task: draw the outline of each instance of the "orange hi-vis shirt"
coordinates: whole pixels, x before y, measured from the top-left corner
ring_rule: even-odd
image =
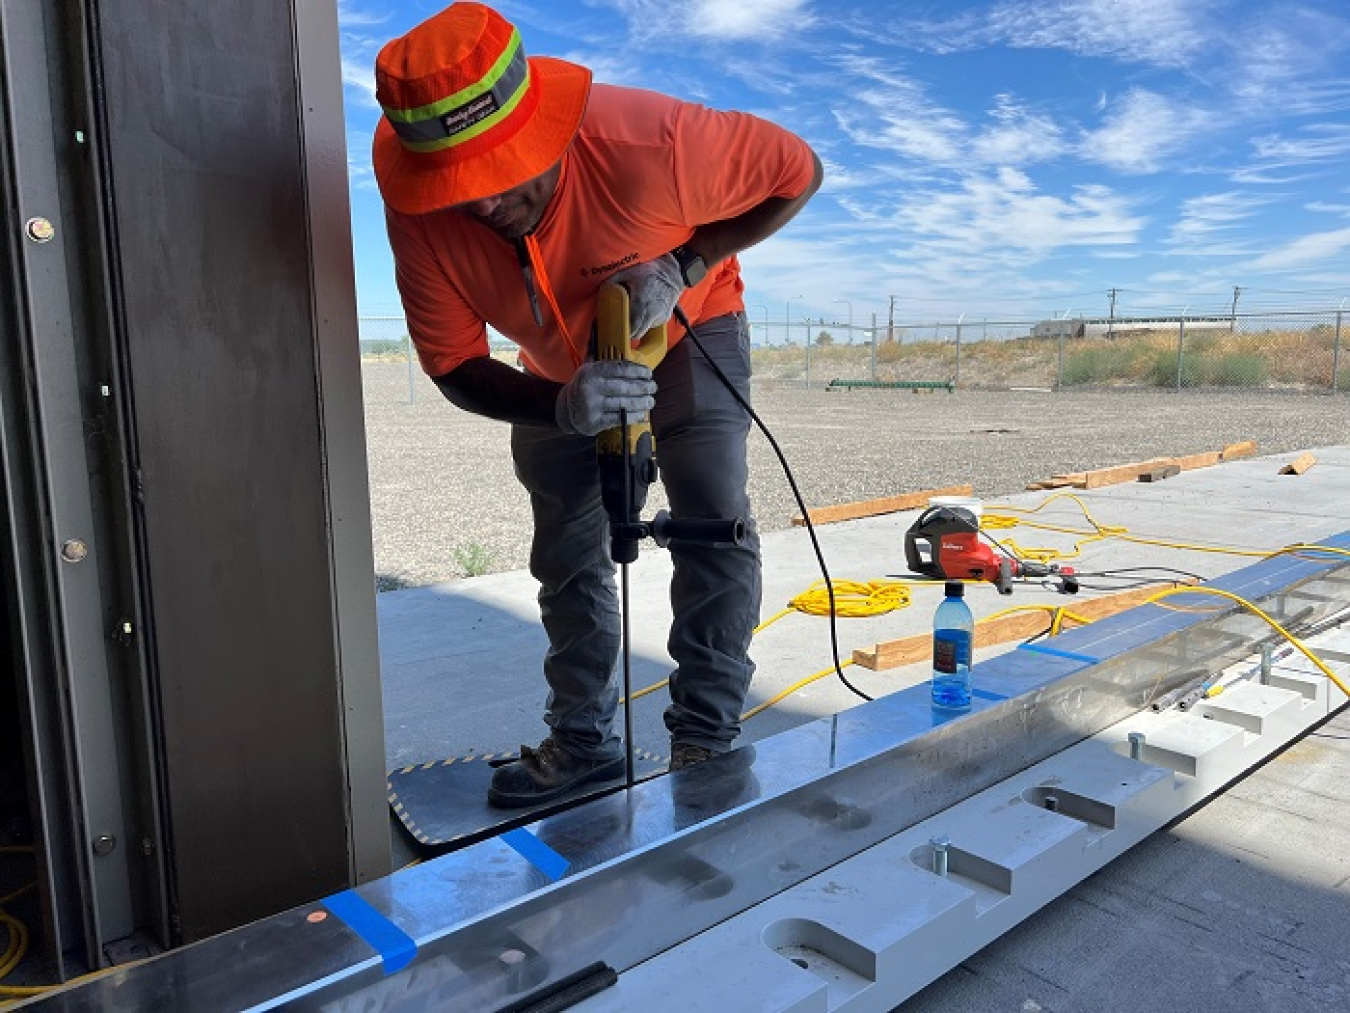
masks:
[[[542,261],[539,265],[553,291],[575,348],[570,348],[540,283],[539,303],[544,319],[542,329],[535,321],[515,247],[485,227],[450,209],[411,217],[386,209],[388,232],[409,331],[426,374],[441,377],[469,359],[489,355],[486,322],[519,345],[523,364],[533,373],[564,383],[585,356],[594,320],[597,288],[621,268],[658,258],[687,241],[696,226],[734,217],[772,197],[793,198],[806,191],[814,175],[814,160],[807,144],[783,128],[747,114],[716,111],[647,91],[596,84],[577,135],[564,157],[556,190],[534,232]],[[744,308],[737,258],[710,266],[705,281],[681,295],[680,304],[694,324]],[[683,336],[671,331],[672,344]]]

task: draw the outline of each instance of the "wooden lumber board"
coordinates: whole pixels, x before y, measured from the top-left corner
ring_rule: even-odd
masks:
[[[1293,461],[1287,464],[1278,471],[1280,475],[1302,475],[1318,462],[1316,458],[1311,452],[1305,452]]]
[[[829,523],[913,509],[927,505],[930,498],[937,496],[971,496],[974,488],[970,485],[955,486],[909,493],[896,496],[820,508],[808,511],[808,515],[813,525]],[[792,525],[801,526],[806,522],[799,512],[792,517]]]
[[[1138,480],[1146,474],[1151,475],[1174,466],[1183,471],[1212,466],[1225,461],[1252,456],[1257,452],[1257,443],[1251,439],[1227,445],[1221,450],[1167,458],[1160,458],[1074,473],[1056,474],[1047,479],[1031,483],[1026,486],[1029,491],[1062,488],[1068,486],[1085,489],[1094,489],[1120,483]]]
[[[1172,462],[1184,471],[1213,466],[1222,462],[1222,451],[1212,451],[1173,458]]]
[[[932,633],[922,633],[853,650],[853,662],[871,670],[878,671],[931,660]],[[975,623],[974,647],[983,647],[1030,637],[1046,629],[1050,621],[1050,613],[1038,610],[1014,613],[994,620]],[[1091,599],[1066,598],[1061,603],[1068,610],[1090,621],[1103,619],[1139,605],[1160,591],[1162,587],[1150,587],[1120,592]]]
[[[1059,476],[1037,482],[1030,483],[1025,487],[1029,490],[1036,490],[1055,489],[1069,487],[1075,487],[1075,480],[1067,476]]]
[[[1253,440],[1247,440],[1227,445],[1221,453],[1221,459],[1225,461],[1254,456],[1256,455],[1258,448],[1257,442]]]
[[[1133,481],[1141,474],[1169,464],[1172,459],[1158,458],[1152,460],[1093,470],[1085,473],[1085,488],[1090,490],[1124,482]]]

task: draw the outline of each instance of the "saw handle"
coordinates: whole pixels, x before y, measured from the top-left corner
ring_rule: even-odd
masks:
[[[607,282],[600,287],[597,297],[597,358],[633,361],[655,370],[668,351],[666,325],[662,323],[648,330],[635,344],[629,331],[630,313],[630,301],[627,289],[615,282]]]

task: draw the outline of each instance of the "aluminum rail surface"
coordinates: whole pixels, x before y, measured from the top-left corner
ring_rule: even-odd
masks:
[[[1278,637],[1264,622],[1217,596],[1195,594],[1145,606],[1007,653],[977,667],[975,707],[957,718],[932,709],[926,684],[905,690],[532,824],[521,851],[497,837],[361,887],[189,946],[37,1002],[36,1011],[347,1011],[496,1011],[600,961],[621,972],[1148,706],[1152,699],[1188,681],[1198,669],[1219,670]],[[1350,566],[1343,557],[1275,556],[1208,584],[1255,602],[1280,622],[1311,624],[1350,605]],[[553,869],[537,855],[561,856],[567,870]],[[1350,531],[1323,543],[1350,549]]]

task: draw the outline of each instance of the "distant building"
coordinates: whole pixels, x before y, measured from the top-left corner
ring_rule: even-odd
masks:
[[[1031,336],[1035,338],[1071,338],[1137,335],[1145,333],[1179,333],[1183,318],[1175,316],[1152,317],[1092,318],[1059,318],[1040,321],[1033,326]],[[1183,321],[1187,332],[1198,331],[1229,330],[1232,326],[1232,318],[1227,316],[1186,316]]]

